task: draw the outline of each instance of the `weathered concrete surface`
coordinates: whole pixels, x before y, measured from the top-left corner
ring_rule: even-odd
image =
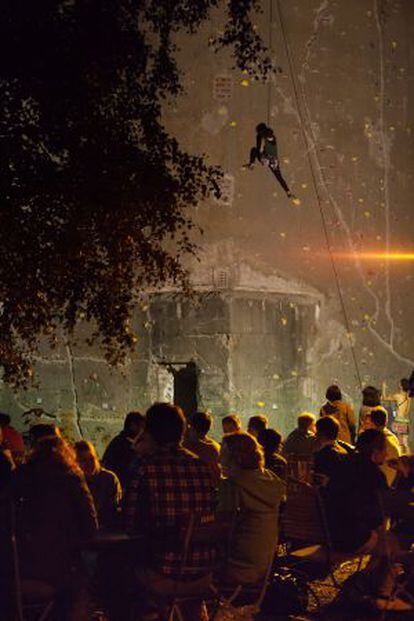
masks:
[[[194,268],[194,281],[201,292],[216,290],[197,308],[186,302],[177,303],[168,292],[137,311],[135,320],[141,340],[122,374],[109,372],[100,353],[79,344],[44,353],[38,362],[40,389],[13,396],[5,386],[0,392],[0,407],[16,414],[35,406],[59,413],[74,436],[81,430],[103,443],[118,427],[127,409],[147,406],[151,400],[170,395],[170,377],[155,364],[158,359],[196,356],[202,370],[200,378],[201,405],[221,414],[234,408],[245,414],[263,410],[285,430],[292,426],[296,408],[307,407],[317,411],[327,384],[338,379],[347,395],[358,405],[359,385],[349,343],[354,343],[359,374],[364,383],[394,383],[414,366],[412,319],[414,309],[412,263],[363,262],[357,253],[370,250],[412,249],[414,228],[411,203],[414,191],[413,164],[413,77],[414,3],[407,0],[279,0],[287,40],[283,40],[276,0],[272,0],[271,41],[275,57],[282,70],[269,85],[258,85],[232,68],[228,54],[214,54],[206,42],[221,26],[220,12],[194,37],[181,37],[180,61],[185,75],[186,94],[165,111],[166,123],[190,151],[207,154],[211,162],[221,164],[226,173],[224,195],[220,201],[210,199],[193,214],[206,231],[200,243],[209,256]],[[301,206],[291,205],[269,172],[259,165],[252,171],[243,170],[257,123],[268,119],[278,137],[282,169],[289,184],[301,200]],[[351,334],[347,332],[321,224],[317,187],[333,251],[350,253],[351,260],[336,263]],[[263,0],[263,13],[257,21],[258,29],[268,38],[271,0]]]

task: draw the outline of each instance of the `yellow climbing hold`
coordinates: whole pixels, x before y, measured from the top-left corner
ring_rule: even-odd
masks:
[[[262,401],[258,401],[256,404],[258,407],[263,408],[266,404],[266,403]]]
[[[292,199],[292,203],[296,206],[302,205],[301,204],[301,200],[298,198],[296,197]]]
[[[289,320],[285,317],[282,317],[281,320],[282,325],[287,325],[288,321]]]
[[[240,85],[244,87],[248,87],[250,84],[249,80],[247,79],[243,79],[242,81],[241,79]]]
[[[237,122],[236,121],[232,121],[229,123],[230,127],[235,127],[237,126]]]

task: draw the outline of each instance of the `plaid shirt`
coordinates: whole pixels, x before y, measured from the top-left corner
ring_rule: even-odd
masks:
[[[179,535],[187,525],[189,516],[193,514],[204,521],[212,521],[214,517],[215,493],[214,484],[209,467],[185,448],[161,448],[157,453],[142,459],[132,476],[126,499],[125,514],[127,531],[133,533],[146,533],[152,542],[157,542],[152,557],[153,568],[157,571],[172,578],[178,576],[183,546],[182,539]],[[205,544],[198,544],[190,547],[186,563],[185,577],[196,577],[211,567],[215,557],[215,549]]]

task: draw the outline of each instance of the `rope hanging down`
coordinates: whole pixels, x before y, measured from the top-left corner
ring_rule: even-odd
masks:
[[[300,99],[296,83],[293,59],[288,41],[282,13],[280,5],[280,0],[275,0],[277,8],[278,16],[290,74],[296,105],[301,127],[301,131],[308,159],[313,184],[320,214],[324,235],[337,290],[339,300],[344,319],[348,340],[355,369],[357,379],[361,389],[363,386],[351,333],[350,326],[339,276],[332,251],[328,231],[326,219],[323,208],[311,155],[311,149],[306,132],[300,103]],[[273,0],[269,0],[270,3],[269,16],[272,21],[273,15]],[[268,109],[268,122],[270,115],[270,81],[269,84]],[[272,25],[270,22],[269,29],[269,46],[271,50],[271,31]]]

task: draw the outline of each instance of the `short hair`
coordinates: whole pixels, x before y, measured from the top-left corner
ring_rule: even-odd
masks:
[[[404,392],[408,392],[410,388],[410,383],[408,379],[406,378],[402,378],[400,381],[400,383],[401,387]]]
[[[145,418],[143,414],[138,411],[130,411],[126,416],[124,423],[124,431],[128,431],[130,430],[132,425],[141,426],[143,427],[145,422]]]
[[[259,433],[267,428],[268,422],[268,420],[266,416],[262,415],[256,415],[251,417],[250,416],[248,423],[248,430],[252,429]]]
[[[212,426],[213,418],[211,414],[207,412],[198,411],[191,415],[190,420],[191,427],[200,435],[203,437],[207,435]]]
[[[387,426],[388,414],[384,408],[377,408],[370,411],[369,416],[372,422],[375,426],[376,427],[383,427]]]
[[[222,421],[221,420],[223,428],[226,423],[234,426],[236,432],[241,430],[241,421],[240,417],[236,414],[231,414],[224,417],[223,416]]]
[[[186,420],[182,409],[178,406],[168,403],[155,403],[147,410],[145,422],[145,430],[152,438],[156,443],[162,446],[167,445],[173,445],[178,446],[182,441],[186,424]]]
[[[100,468],[100,464],[98,456],[96,450],[94,446],[90,441],[85,440],[81,440],[74,443],[74,448],[76,453],[88,453],[93,458],[96,470]]]
[[[11,417],[7,414],[3,412],[0,412],[0,426],[3,427],[9,426],[11,421]]]
[[[360,434],[357,441],[356,448],[358,452],[369,457],[377,450],[381,451],[385,449],[386,445],[386,437],[383,431],[378,429],[369,429]]]
[[[226,435],[223,439],[223,443],[226,444],[230,454],[231,461],[238,467],[243,470],[253,470],[264,467],[264,458],[263,449],[255,438],[249,434],[244,432],[237,432],[235,433]]]
[[[297,416],[297,427],[302,431],[308,431],[312,424],[314,424],[316,420],[316,416],[312,413],[306,412],[304,412]]]
[[[366,386],[362,391],[363,401],[363,405],[371,407],[375,407],[381,404],[381,391],[373,386]]]
[[[326,395],[325,395],[327,400],[332,402],[333,401],[340,401],[342,398],[342,394],[340,388],[336,385],[332,385],[327,388]]]
[[[261,445],[266,453],[270,453],[279,452],[282,441],[282,437],[281,433],[274,429],[267,428],[263,430],[259,433],[258,440],[259,444]]]
[[[338,436],[340,427],[338,422],[333,416],[329,415],[325,415],[317,420],[316,424],[317,434],[318,435],[330,440],[336,440]]]

